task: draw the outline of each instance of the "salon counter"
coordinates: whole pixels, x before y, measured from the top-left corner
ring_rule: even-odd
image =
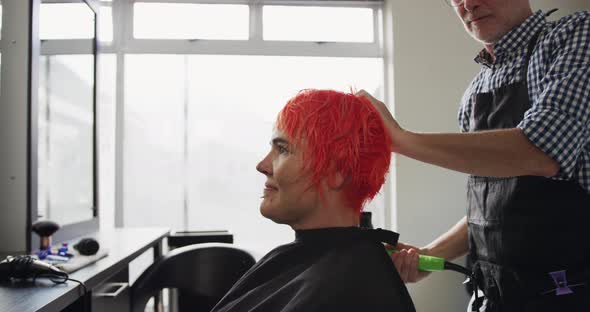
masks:
[[[154,259],[162,256],[162,241],[168,234],[170,230],[163,228],[122,228],[99,232],[83,237],[94,237],[100,244],[101,248],[108,248],[108,256],[71,274],[70,278],[84,282],[89,292],[84,299],[82,288],[78,283],[70,281],[64,284],[57,285],[46,279],[38,279],[35,283],[27,282],[0,283],[0,312],[14,312],[45,311],[49,312],[62,311],[82,311],[85,299],[90,299],[91,311],[102,311],[107,309],[111,312],[129,310],[128,267],[129,263],[150,248],[154,249]],[[116,300],[111,296],[99,296],[98,293],[111,283],[120,287],[116,294],[122,294],[121,298]],[[6,255],[0,255],[4,259]]]

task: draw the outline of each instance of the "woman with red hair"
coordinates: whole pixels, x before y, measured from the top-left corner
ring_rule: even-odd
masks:
[[[415,311],[407,290],[384,248],[382,242],[396,245],[398,234],[383,230],[363,229],[359,227],[359,216],[364,204],[375,196],[385,181],[391,158],[391,141],[379,114],[367,99],[350,94],[329,90],[304,90],[288,101],[279,114],[271,142],[271,150],[255,168],[267,178],[260,208],[262,215],[278,223],[289,225],[295,232],[295,242],[277,247],[266,255],[238,281],[212,311]]]

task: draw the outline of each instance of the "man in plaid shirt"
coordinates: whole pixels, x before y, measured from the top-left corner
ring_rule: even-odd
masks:
[[[588,311],[590,307],[590,244],[586,228],[590,218],[590,11],[581,11],[552,22],[546,19],[546,12],[533,12],[529,0],[446,0],[455,10],[468,33],[485,47],[474,60],[482,67],[464,94],[459,114],[461,133],[449,134],[422,134],[402,129],[383,104],[363,91],[358,92],[369,98],[387,122],[395,152],[425,162],[469,174],[467,215],[450,230],[427,246],[420,248],[399,243],[400,252],[393,255],[393,261],[405,282],[416,282],[428,274],[417,270],[418,254],[434,255],[451,260],[467,253],[474,262],[474,271],[486,300],[472,302],[473,311]]]

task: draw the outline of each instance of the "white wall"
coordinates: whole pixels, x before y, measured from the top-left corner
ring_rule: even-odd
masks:
[[[394,114],[401,124],[408,129],[420,132],[458,132],[458,125],[456,119],[458,105],[464,89],[479,69],[472,59],[481,48],[464,31],[460,22],[444,1],[415,0],[410,1],[387,1],[386,10],[392,11],[393,31],[393,102]],[[394,226],[401,235],[400,241],[421,246],[425,245],[456,223],[465,213],[465,175],[428,165],[403,157],[397,157],[393,172],[394,202],[396,210],[392,216]],[[436,273],[420,283],[408,286],[418,311],[464,311],[468,299],[462,285],[463,277],[457,273]],[[532,2],[533,8],[547,10],[554,7],[561,9],[552,16],[557,17],[581,9],[590,9],[590,0],[566,1],[537,0]]]

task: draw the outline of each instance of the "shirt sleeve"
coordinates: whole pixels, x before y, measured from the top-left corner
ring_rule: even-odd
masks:
[[[574,177],[581,153],[590,139],[590,127],[589,122],[590,112],[590,18],[587,14],[576,21],[564,26],[565,30],[557,32],[552,42],[556,47],[552,52],[552,63],[548,65],[548,70],[542,77],[539,89],[533,91],[539,95],[533,97],[534,101],[531,108],[526,112],[523,120],[517,127],[521,129],[531,142],[559,163],[560,169],[557,178],[570,179]]]

